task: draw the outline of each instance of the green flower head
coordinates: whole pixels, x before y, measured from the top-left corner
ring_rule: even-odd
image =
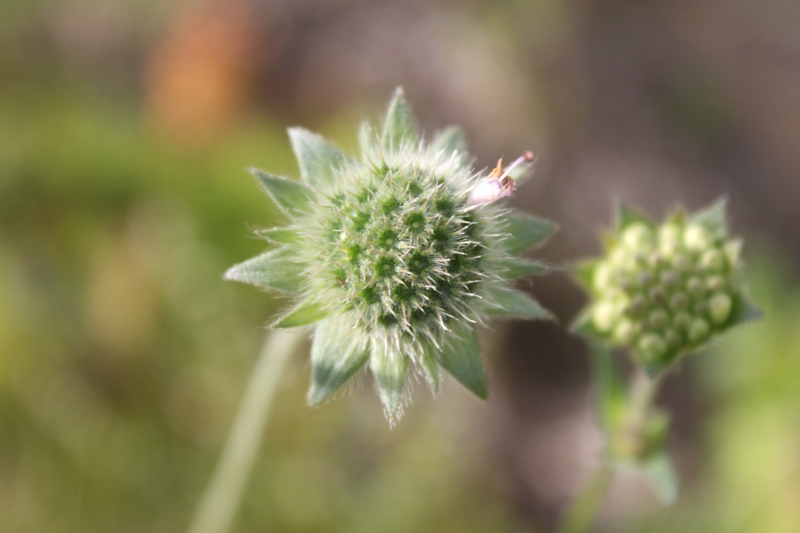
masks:
[[[396,90],[380,132],[374,132],[366,122],[359,133],[360,157],[346,156],[317,135],[298,127],[288,130],[302,178],[297,182],[255,169],[251,171],[286,216],[286,225],[258,232],[275,245],[272,250],[229,269],[226,278],[295,294],[296,305],[272,325],[281,329],[313,325],[312,384],[307,398],[312,405],[325,401],[363,367],[368,364],[388,417],[396,419],[409,399],[407,380],[409,373],[421,374],[435,392],[440,386],[440,366],[480,398],[487,397],[487,384],[476,327],[492,314],[529,319],[550,317],[536,301],[511,287],[513,279],[545,270],[543,264],[516,257],[554,232],[555,224],[497,206],[495,201],[512,193],[517,179],[533,159],[529,152],[504,170],[501,163],[487,178],[472,171],[461,131],[449,127],[427,144],[418,134],[401,89]]]
[[[621,203],[618,208],[616,226],[606,240],[604,258],[581,262],[576,269],[577,276],[593,298],[590,304],[573,327],[579,331],[617,346],[630,348],[636,361],[653,373],[667,367],[682,354],[699,349],[715,336],[738,324],[761,316],[760,311],[749,301],[742,273],[741,239],[729,239],[726,221],[725,201],[721,200],[691,216],[679,209],[660,226]]]

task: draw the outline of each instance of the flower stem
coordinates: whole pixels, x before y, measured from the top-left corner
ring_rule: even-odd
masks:
[[[255,368],[251,376],[218,463],[189,528],[189,533],[223,533],[228,530],[233,520],[254,461],[263,430],[286,363],[304,336],[296,331],[273,330],[268,333]]]
[[[616,472],[618,461],[609,443],[625,440],[635,446],[640,442],[649,411],[659,389],[663,372],[651,378],[641,368],[637,368],[631,383],[627,421],[617,431],[622,434],[606,435],[607,443],[602,462],[590,476],[586,484],[570,505],[558,529],[559,533],[584,533],[588,531],[596,514],[600,507]]]

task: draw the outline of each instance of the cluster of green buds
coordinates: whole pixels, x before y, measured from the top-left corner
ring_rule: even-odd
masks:
[[[660,226],[624,205],[619,206],[615,231],[605,239],[606,253],[602,259],[583,262],[578,266],[578,276],[593,297],[593,302],[578,322],[582,330],[613,345],[630,348],[636,360],[651,372],[667,367],[682,354],[698,349],[714,336],[739,323],[756,317],[760,314],[748,299],[742,275],[741,240],[728,238],[724,201],[720,201],[690,216],[679,209]]]
[[[414,371],[423,377],[435,392],[440,386],[440,366],[481,399],[487,397],[487,384],[476,327],[492,315],[531,319],[551,316],[534,300],[511,286],[515,278],[547,270],[541,263],[520,258],[520,254],[548,237],[555,230],[555,224],[501,207],[497,201],[509,196],[534,159],[529,151],[505,169],[501,163],[487,176],[473,171],[461,131],[451,126],[426,143],[418,132],[402,91],[396,90],[380,132],[365,123],[359,132],[360,158],[345,155],[316,134],[294,127],[288,133],[300,167],[301,180],[284,179],[256,169],[252,172],[286,217],[285,225],[258,232],[276,246],[272,250],[229,269],[226,278],[292,293],[296,298],[295,307],[272,325],[278,328],[313,327],[312,385],[307,398],[312,405],[326,401],[364,366],[369,366],[388,417],[396,419],[409,399],[407,377]]]

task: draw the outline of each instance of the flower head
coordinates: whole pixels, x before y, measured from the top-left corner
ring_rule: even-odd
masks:
[[[317,135],[300,128],[289,129],[289,136],[300,166],[301,181],[274,176],[257,169],[251,170],[266,191],[286,215],[286,225],[261,231],[260,235],[277,245],[274,249],[229,269],[226,278],[296,294],[295,307],[272,325],[280,328],[314,326],[311,354],[312,384],[307,398],[312,405],[326,400],[364,366],[368,364],[387,415],[396,418],[409,397],[406,384],[409,372],[419,372],[435,391],[440,387],[440,366],[480,398],[487,396],[487,384],[475,327],[491,314],[524,318],[545,318],[550,315],[534,300],[509,286],[515,278],[545,270],[543,264],[516,257],[554,232],[555,224],[499,207],[493,201],[508,195],[481,193],[485,179],[472,171],[461,132],[452,126],[427,143],[419,137],[401,89],[396,91],[379,134],[363,123],[359,136],[360,157],[346,156]],[[514,190],[512,168],[489,176]],[[533,160],[527,153],[515,166],[524,166]]]
[[[740,323],[761,316],[760,311],[749,301],[742,273],[741,239],[729,239],[726,220],[725,201],[721,200],[694,214],[687,215],[679,209],[660,226],[620,203],[615,230],[606,240],[605,257],[580,263],[576,273],[593,298],[589,306],[576,323],[576,329],[614,345],[631,348],[636,361],[643,365],[652,373],[668,366],[682,354],[699,349],[713,337]]]

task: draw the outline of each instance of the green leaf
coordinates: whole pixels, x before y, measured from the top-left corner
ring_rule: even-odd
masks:
[[[508,234],[501,242],[509,255],[518,255],[535,245],[541,244],[547,238],[554,233],[558,226],[554,223],[546,220],[529,215],[521,214],[507,214],[500,217],[503,231]]]
[[[646,224],[649,227],[653,229],[654,225],[650,218],[629,206],[623,200],[617,200],[615,208],[615,231],[618,233],[622,231],[627,226],[638,222]]]
[[[341,151],[331,145],[320,136],[302,128],[295,127],[288,130],[291,143],[299,165],[302,179],[305,183],[313,187],[334,182],[336,170],[344,166],[348,159]]]
[[[238,281],[265,288],[270,288],[290,292],[298,292],[301,288],[303,279],[302,268],[294,260],[294,254],[286,248],[278,248],[231,267],[224,275],[224,279]]]
[[[276,227],[274,228],[269,228],[257,229],[255,232],[258,236],[266,239],[272,242],[282,244],[295,244],[301,241],[301,236],[296,229],[284,227]]]
[[[402,88],[398,87],[395,91],[389,106],[383,128],[381,139],[381,143],[385,151],[395,151],[403,144],[414,144],[418,142],[418,136],[410,110],[405,98],[404,93]]]
[[[440,379],[439,364],[436,355],[436,349],[432,346],[426,346],[422,353],[421,360],[421,366],[426,379],[434,392],[438,392],[440,388]]]
[[[317,405],[326,400],[352,378],[355,373],[366,363],[369,357],[369,352],[366,346],[356,340],[348,327],[334,320],[325,320],[316,327],[311,349],[312,383],[307,398],[310,405]]]
[[[545,309],[536,301],[527,295],[512,288],[499,286],[491,286],[488,291],[488,299],[491,305],[485,312],[490,315],[511,317],[525,319],[552,319],[554,318],[550,312]]]
[[[366,159],[372,159],[377,157],[380,153],[379,147],[377,143],[377,138],[370,123],[366,121],[363,121],[360,126],[358,134],[358,141],[362,156]]]
[[[477,331],[474,325],[467,323],[453,325],[451,331],[444,337],[441,351],[437,354],[440,365],[459,382],[481,399],[486,399],[488,395],[488,385],[483,361],[480,352],[480,348]]]
[[[582,260],[578,262],[573,266],[572,271],[573,276],[586,291],[591,292],[594,284],[594,276],[597,266],[601,263],[601,259],[589,259],[585,260]]]
[[[396,351],[388,351],[385,343],[374,343],[369,363],[371,371],[374,375],[380,398],[388,417],[394,417],[401,405],[409,363],[409,357]]]
[[[290,215],[293,211],[303,210],[307,205],[312,194],[309,188],[299,182],[272,175],[266,172],[256,168],[249,168],[249,172],[258,179],[264,189],[268,194],[283,211]]]
[[[627,407],[627,392],[624,380],[617,365],[612,352],[602,343],[590,341],[589,346],[593,372],[597,389],[598,409],[605,432],[608,435],[619,429],[625,422]]]
[[[670,458],[665,450],[661,450],[649,456],[642,460],[636,465],[646,478],[653,489],[660,503],[665,506],[672,505],[677,499],[679,491],[679,480],[677,474]]]
[[[509,257],[500,261],[498,267],[499,273],[505,280],[511,280],[530,275],[547,271],[546,266],[540,262],[519,258]]]
[[[430,146],[429,150],[433,154],[442,153],[449,157],[454,153],[463,159],[466,164],[468,161],[468,153],[464,133],[460,128],[454,126],[450,126],[437,134]]]
[[[306,300],[298,305],[292,310],[277,321],[272,327],[281,328],[290,328],[304,326],[315,323],[325,318],[330,313],[319,303]]]
[[[698,224],[706,228],[716,241],[720,241],[727,238],[727,200],[724,196],[705,208],[692,214],[689,220],[692,223]]]

